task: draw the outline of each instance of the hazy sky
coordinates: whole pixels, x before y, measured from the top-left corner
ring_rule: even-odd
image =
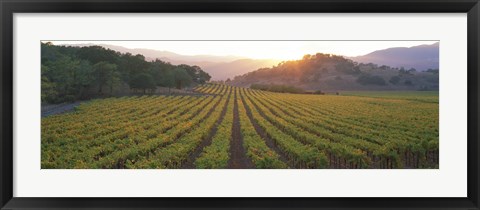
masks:
[[[55,45],[68,44],[105,44],[121,46],[128,48],[140,48],[174,52],[175,53],[185,55],[212,55],[225,56],[230,55],[258,59],[279,59],[284,60],[299,59],[306,54],[314,54],[318,52],[349,56],[357,56],[367,54],[374,51],[394,47],[408,47],[425,44],[432,44],[438,41],[52,41]]]

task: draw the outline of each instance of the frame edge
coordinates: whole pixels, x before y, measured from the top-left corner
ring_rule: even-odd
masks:
[[[33,208],[44,209],[54,208],[49,201],[58,200],[65,204],[65,201],[73,201],[74,206],[67,207],[86,208],[93,207],[93,205],[100,209],[112,208],[112,206],[105,206],[105,202],[102,202],[98,199],[60,199],[40,198],[36,199],[28,198],[13,198],[13,191],[13,120],[13,62],[11,58],[13,57],[13,15],[14,11],[23,11],[24,9],[16,10],[25,6],[25,12],[27,12],[35,5],[42,4],[41,1],[37,1],[30,6],[26,6],[25,2],[15,3],[0,0],[0,8],[2,20],[0,37],[2,50],[0,52],[0,64],[2,68],[0,89],[1,111],[0,115],[1,123],[0,134],[2,141],[0,144],[0,155],[1,159],[0,172],[0,187],[1,185],[0,205],[1,209]],[[470,171],[468,173],[468,200],[472,203],[466,202],[466,198],[452,203],[456,203],[456,207],[446,205],[445,209],[479,209],[479,203],[480,197],[479,193],[480,185],[478,181],[479,175],[479,156],[480,146],[477,141],[480,134],[478,126],[478,121],[480,117],[479,108],[480,100],[479,102],[480,87],[478,83],[480,79],[479,69],[480,51],[479,37],[480,33],[479,27],[480,19],[479,15],[480,11],[480,7],[477,0],[468,12],[468,21],[467,25],[468,29],[468,65],[469,73],[468,84],[469,92],[468,111],[469,115],[468,120],[468,167]],[[60,10],[57,8],[47,9],[43,6],[39,9],[30,11],[36,12],[48,10]],[[463,2],[461,9],[467,6],[473,1]],[[229,199],[225,199],[220,198],[222,204],[228,203]],[[75,12],[82,12],[83,7],[79,9],[70,8]],[[59,1],[42,1],[55,5]],[[104,6],[94,12],[102,12],[101,9],[110,4],[103,3]],[[172,198],[165,202],[171,204],[176,199]],[[238,201],[234,201],[229,204],[240,204],[243,202]],[[448,10],[444,6],[437,11],[444,11]],[[425,208],[421,201],[417,207]],[[352,203],[356,203],[359,201],[354,198]],[[164,209],[174,209],[171,207],[165,206]],[[242,205],[236,208],[246,208],[246,206]],[[295,207],[290,205],[283,206],[289,208]],[[124,8],[132,4],[123,4]],[[147,202],[145,202],[151,204],[163,202]],[[137,6],[131,10],[138,11]],[[341,203],[340,202],[326,202],[330,204],[334,203]],[[369,207],[360,205],[359,207],[367,208]],[[90,1],[85,4],[91,4],[94,3]],[[130,206],[126,202],[119,202]],[[110,197],[103,200],[112,200]],[[457,13],[460,7],[456,7]],[[113,12],[115,11],[109,10],[105,12]],[[136,209],[127,207],[124,209]],[[403,208],[414,208],[412,206]],[[259,207],[265,208],[262,204]],[[87,200],[87,204],[82,202]],[[307,203],[317,203],[307,201]],[[31,206],[33,203],[36,207]],[[336,8],[328,8],[331,10]],[[122,208],[119,204],[118,208]]]

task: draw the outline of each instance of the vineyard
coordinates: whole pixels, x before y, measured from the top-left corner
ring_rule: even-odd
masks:
[[[206,84],[195,88],[196,95],[169,95],[141,96],[101,99],[81,104],[72,112],[42,118],[41,168],[46,169],[101,168],[110,169],[180,169],[197,168],[202,169],[227,168],[318,169],[322,168],[343,169],[372,168],[376,169],[407,168],[439,168],[439,112],[438,95],[415,95],[403,94],[394,98],[395,93],[385,95],[320,95],[276,93],[217,84]]]

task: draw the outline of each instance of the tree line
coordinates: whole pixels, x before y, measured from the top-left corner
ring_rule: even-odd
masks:
[[[252,89],[268,91],[272,92],[287,93],[305,93],[305,90],[302,89],[294,86],[285,85],[277,84],[251,84],[250,87]]]
[[[183,64],[179,65],[174,65],[164,61],[157,59],[153,61],[146,61],[144,56],[139,54],[135,55],[128,53],[122,53],[99,46],[73,47],[74,46],[57,46],[49,42],[41,44],[41,97],[42,103],[59,103],[71,101],[82,100],[98,97],[105,97],[118,94],[137,93],[154,93],[158,86],[162,87],[182,89],[193,84],[202,84],[210,80],[211,76],[198,66],[191,66]]]

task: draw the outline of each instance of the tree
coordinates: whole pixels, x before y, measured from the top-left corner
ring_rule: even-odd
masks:
[[[95,82],[95,74],[93,66],[87,61],[81,60],[75,71],[74,86],[76,90],[76,97],[77,99],[81,99],[88,98],[88,93],[87,93],[90,88]]]
[[[347,74],[354,74],[358,73],[354,67],[355,67],[353,61],[349,60],[340,60],[342,61],[337,61],[337,64],[335,66],[335,70],[339,72],[341,72]]]
[[[148,72],[153,78],[157,84],[157,85],[162,86],[168,86],[163,84],[165,79],[168,75],[169,73],[170,75],[172,70],[173,72],[174,65],[171,64],[167,62],[162,61],[158,59],[156,59],[156,60],[150,63],[150,66]]]
[[[78,49],[78,58],[89,61],[91,64],[98,63],[104,61],[116,64],[118,61],[120,55],[121,54],[117,52],[109,49],[107,49],[101,46],[89,46],[85,47],[82,47]]]
[[[134,89],[142,89],[144,94],[145,94],[147,89],[152,90],[152,91],[156,89],[156,84],[154,81],[153,77],[149,74],[145,73],[143,73],[136,75],[130,82],[130,88]]]
[[[44,76],[42,76],[41,79],[41,102],[43,103],[56,102],[54,101],[58,94],[55,88],[55,83],[49,81],[48,77]],[[42,65],[42,70],[49,67],[47,67]]]
[[[306,90],[292,86],[284,85],[268,84],[270,85],[264,84],[253,84],[249,87],[252,89],[256,89],[261,90],[274,92],[289,93],[304,93],[305,91]]]
[[[402,79],[398,76],[392,76],[390,80],[388,81],[392,84],[398,84],[400,81]]]
[[[67,56],[63,56],[62,58],[58,59],[51,64],[44,72],[46,76],[50,77],[52,82],[57,82],[60,84],[56,87],[59,88],[59,93],[66,93],[73,84],[73,77],[75,69],[78,64],[78,62],[74,60]]]
[[[211,76],[207,73],[202,70],[201,67],[194,65],[195,66],[184,65],[186,64],[182,64],[177,67],[185,70],[188,74],[192,80],[192,81],[200,84],[204,84],[205,82],[210,80]]]
[[[210,81],[211,77],[209,74],[202,70],[202,71],[199,72],[199,77],[198,81],[200,84],[204,84],[208,81]]]
[[[177,68],[176,70],[175,68],[174,79],[176,86],[177,89],[181,89],[185,87],[190,85],[192,81],[192,79],[185,69],[181,68]]]
[[[80,60],[72,59],[71,57],[63,55],[48,63],[48,65],[43,65],[42,70],[42,76],[47,77],[43,80],[50,82],[54,84],[55,92],[57,93],[55,99],[49,100],[55,103],[60,102],[67,101],[71,101],[75,100],[78,94],[79,90],[76,86],[76,80],[78,76],[79,72],[78,71],[80,67],[82,62]]]
[[[381,77],[379,76],[366,74],[362,74],[357,78],[357,82],[363,85],[378,85],[382,86],[386,85],[386,84],[385,80]]]
[[[162,86],[170,88],[176,86],[183,88],[193,82],[201,84],[210,80],[210,75],[197,66],[182,65],[178,66],[169,63],[158,59],[151,62],[146,61],[144,56],[127,53],[123,54],[100,46],[79,47],[65,46],[57,46],[48,42],[46,43],[41,43],[41,58],[42,98],[42,103],[58,103],[83,99],[89,99],[100,94],[107,92],[104,88],[108,88],[111,95],[120,84],[130,84],[134,78],[142,74],[149,74],[153,79],[155,86]],[[184,70],[176,74],[178,67]],[[188,76],[185,76],[185,71]]]
[[[411,74],[412,71],[408,71],[404,69],[406,68],[402,67],[399,69],[399,75],[407,75]]]
[[[167,69],[169,70],[165,70],[159,82],[160,85],[164,87],[168,87],[169,91],[169,95],[170,94],[171,88],[174,87],[175,87],[175,77],[174,70]]]
[[[146,61],[145,60],[144,56],[137,54],[139,55],[133,55],[129,53],[126,53],[120,57],[120,60],[118,64],[119,68],[120,69],[118,69],[121,74],[123,81],[128,82],[133,78],[138,75],[144,73],[148,73],[149,67],[150,67],[150,63]]]
[[[102,94],[103,92],[103,86],[108,85],[110,81],[114,81],[118,79],[114,78],[119,76],[113,72],[117,71],[117,66],[108,62],[104,61],[98,63],[93,66],[95,72],[96,80],[98,87],[98,93]]]
[[[113,71],[108,81],[107,80],[107,84],[110,89],[110,94],[113,94],[113,91],[115,87],[121,83],[120,74],[118,71]]]
[[[440,73],[439,72],[439,70],[437,69],[431,69],[429,68],[426,72],[436,74]]]

